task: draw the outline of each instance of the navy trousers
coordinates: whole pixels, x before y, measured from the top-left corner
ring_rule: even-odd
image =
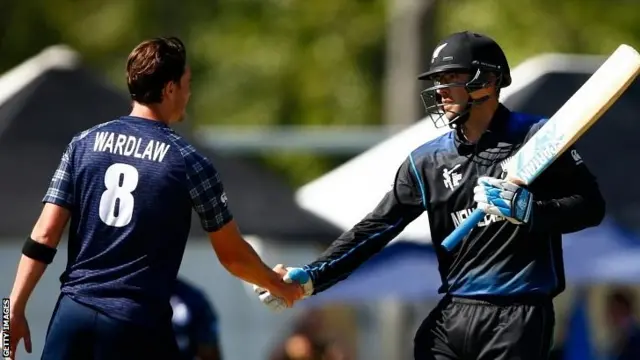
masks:
[[[108,317],[104,314],[74,300],[65,295],[60,295],[50,322],[41,360],[107,360],[174,359],[178,358],[178,349],[170,322],[165,327],[157,328],[144,328],[140,326]]]

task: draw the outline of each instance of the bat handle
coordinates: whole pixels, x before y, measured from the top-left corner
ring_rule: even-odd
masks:
[[[468,235],[479,222],[483,220],[485,213],[479,209],[475,209],[470,216],[463,220],[459,226],[450,234],[446,237],[442,243],[442,246],[449,252],[457,246],[464,237]]]

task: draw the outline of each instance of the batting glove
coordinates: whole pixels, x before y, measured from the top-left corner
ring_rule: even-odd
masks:
[[[527,189],[512,182],[505,180],[489,177],[480,177],[474,191],[474,199],[477,203],[478,208],[487,214],[502,216],[512,223],[517,224],[529,223],[531,219],[533,196]]]
[[[288,283],[295,282],[301,285],[303,290],[303,295],[302,299],[306,298],[312,295],[314,290],[313,284],[307,272],[300,268],[287,267],[287,272],[283,278],[283,281]],[[288,307],[286,303],[281,299],[273,295],[264,288],[254,285],[253,287],[254,291],[258,296],[261,302],[270,309],[275,312],[279,312]]]

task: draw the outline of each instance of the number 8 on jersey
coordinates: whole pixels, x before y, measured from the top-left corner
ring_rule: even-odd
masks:
[[[129,224],[132,218],[134,206],[134,198],[132,193],[137,187],[139,177],[137,169],[131,165],[120,163],[115,163],[106,170],[104,178],[104,182],[106,189],[101,196],[99,208],[99,214],[100,218],[105,224],[116,227],[123,227]]]

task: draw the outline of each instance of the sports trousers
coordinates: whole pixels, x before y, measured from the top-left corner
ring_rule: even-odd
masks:
[[[175,359],[179,358],[178,349],[170,321],[164,326],[152,328],[144,328],[134,324],[114,319],[81,303],[77,302],[66,295],[60,295],[50,322],[41,359],[46,360],[106,360]]]
[[[555,322],[555,315],[552,299],[497,299],[493,298],[473,299],[445,296],[419,327],[414,340],[414,360],[548,360],[551,348]]]

